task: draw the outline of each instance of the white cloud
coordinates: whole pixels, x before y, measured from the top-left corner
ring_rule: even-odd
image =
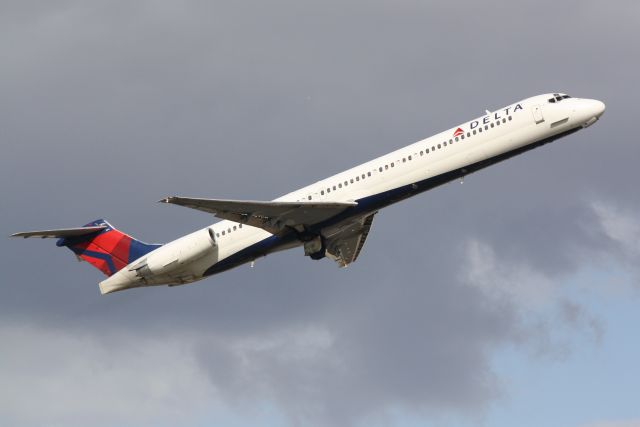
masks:
[[[622,250],[627,256],[636,258],[640,256],[640,222],[638,219],[638,215],[612,204],[599,201],[595,201],[591,203],[591,207],[595,213],[598,219],[603,232],[610,239],[619,245]]]
[[[601,321],[591,313],[587,306],[579,302],[575,295],[573,275],[564,276],[549,276],[539,271],[525,261],[518,260],[506,253],[501,253],[488,244],[477,239],[470,239],[466,245],[466,262],[460,270],[462,281],[479,290],[496,303],[509,307],[518,314],[520,338],[528,338],[519,342],[533,345],[536,354],[566,356],[572,347],[571,341],[576,331],[588,333],[596,343],[601,342],[604,331]]]
[[[495,251],[492,247],[485,243],[476,239],[472,239],[467,242],[466,248],[467,258],[467,265],[463,267],[461,271],[465,282],[480,289],[488,296],[500,299],[506,298],[520,306],[535,308],[550,302],[556,296],[552,281],[544,275],[536,271],[530,266],[524,263],[518,263],[512,260],[505,262]]]

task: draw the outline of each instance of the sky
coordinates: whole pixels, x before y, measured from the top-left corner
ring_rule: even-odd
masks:
[[[0,3],[0,222],[3,233],[80,225],[101,217],[143,241],[164,243],[215,221],[208,214],[155,203],[166,195],[268,200],[529,96],[555,91],[604,101],[608,110],[594,126],[518,157],[383,210],[377,217],[358,261],[344,270],[327,260],[311,261],[299,249],[276,254],[189,286],[136,289],[100,297],[97,286],[102,274],[49,241],[0,239],[0,424],[16,426],[254,426],[495,426],[640,427],[639,369],[640,235],[639,148],[633,131],[637,118],[640,4],[634,1],[321,1],[4,1]]]

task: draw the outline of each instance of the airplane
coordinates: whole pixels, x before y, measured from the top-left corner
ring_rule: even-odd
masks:
[[[14,233],[12,237],[58,238],[57,246],[70,248],[80,260],[87,261],[108,277],[98,284],[101,294],[141,287],[162,285],[175,286],[191,283],[247,263],[274,252],[302,246],[306,257],[317,260],[327,257],[343,268],[356,261],[372,226],[373,219],[380,209],[533,149],[574,133],[595,123],[605,111],[605,104],[599,100],[574,98],[562,93],[551,93],[531,97],[494,111],[450,129],[287,194],[272,201],[245,201],[171,196],[159,201],[211,213],[221,221],[165,244],[145,244],[118,230],[101,218],[82,227]]]

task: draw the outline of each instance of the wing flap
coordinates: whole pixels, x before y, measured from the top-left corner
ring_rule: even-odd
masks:
[[[336,234],[327,239],[327,255],[332,259],[337,262],[340,267],[343,268],[356,261],[363,247],[370,230],[375,213],[363,218]]]
[[[14,233],[9,237],[19,237],[28,238],[32,237],[49,238],[64,238],[82,236],[97,232],[107,228],[106,224],[101,226],[95,226],[74,228],[58,229],[23,232]]]
[[[287,227],[295,228],[301,231],[307,227],[320,223],[340,213],[349,208],[358,205],[354,202],[298,202],[276,201],[248,201],[217,199],[210,199],[179,197],[174,196],[160,200],[160,202],[178,205],[210,213],[219,218],[234,221],[264,229],[274,234],[281,232]]]

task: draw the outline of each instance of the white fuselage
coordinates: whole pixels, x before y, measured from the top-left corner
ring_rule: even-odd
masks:
[[[277,201],[318,201],[357,202],[360,208],[353,213],[360,216],[478,170],[594,123],[604,111],[604,104],[600,101],[575,98],[566,98],[555,101],[554,94],[546,94],[525,99],[370,161],[282,196]],[[102,293],[138,286],[166,284],[172,285],[188,283],[247,262],[275,251],[302,245],[301,241],[292,236],[275,236],[262,229],[224,220],[167,244],[144,256],[156,268],[143,280],[130,268],[123,269],[100,284]],[[324,229],[318,230],[319,234],[331,233],[331,228],[340,224],[326,224]],[[142,261],[136,260],[129,266],[135,266]]]

